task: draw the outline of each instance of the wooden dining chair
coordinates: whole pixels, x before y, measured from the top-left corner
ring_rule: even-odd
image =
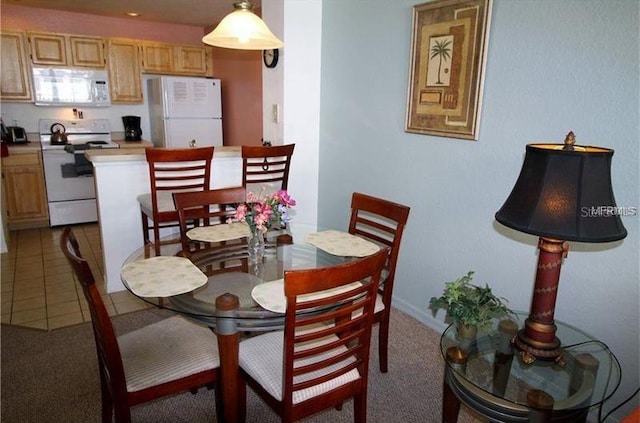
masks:
[[[97,353],[102,395],[102,423],[111,423],[115,414],[115,423],[126,423],[131,421],[131,406],[183,391],[195,391],[202,386],[213,388],[217,383],[220,363],[216,337],[209,329],[192,323],[181,317],[171,317],[117,337],[88,263],[81,255],[78,243],[71,229],[66,226],[60,239],[60,246],[81,286],[89,308]],[[216,395],[216,404],[220,403],[220,395]]]
[[[348,232],[369,240],[381,246],[389,247],[389,254],[379,289],[375,310],[374,321],[379,324],[379,362],[381,372],[386,373],[388,369],[388,349],[389,327],[391,304],[396,268],[402,236],[410,211],[410,207],[379,198],[356,192],[352,194],[350,222]]]
[[[220,189],[192,192],[173,193],[173,198],[177,210],[180,229],[180,236],[182,247],[181,255],[185,257],[190,257],[194,254],[202,250],[202,243],[198,242],[194,242],[187,236],[187,232],[191,229],[196,227],[220,224],[226,224],[227,220],[235,215],[236,206],[246,201],[246,190],[242,187]]]
[[[286,298],[285,331],[271,332],[241,341],[239,348],[239,363],[242,382],[239,389],[240,415],[242,422],[246,417],[246,383],[281,417],[282,422],[292,422],[332,407],[341,408],[343,402],[354,397],[354,422],[366,423],[368,368],[371,332],[376,293],[380,277],[388,253],[384,249],[377,253],[362,259],[332,267],[312,269],[286,271],[284,277],[284,294]],[[328,320],[336,324],[324,325]]]
[[[205,147],[203,148],[171,149],[149,148],[145,150],[146,158],[149,167],[150,187],[150,192],[138,196],[141,212],[144,245],[151,244],[149,233],[153,231],[153,243],[156,255],[160,255],[160,229],[179,226],[177,211],[173,202],[172,193],[177,192],[209,190],[210,184],[210,173],[214,147]]]
[[[243,177],[242,186],[257,195],[263,191],[267,194],[281,190],[287,190],[290,166],[295,144],[287,144],[289,145],[271,146],[242,146],[243,172]]]

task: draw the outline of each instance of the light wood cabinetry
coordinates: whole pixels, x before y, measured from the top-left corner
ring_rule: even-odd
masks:
[[[182,73],[194,75],[206,75],[208,70],[207,61],[207,50],[203,47],[179,45],[175,47],[176,57],[176,70]]]
[[[142,60],[142,67],[143,71],[153,73],[171,73],[175,70],[173,46],[168,44],[141,42]]]
[[[25,38],[24,33],[11,31],[0,31],[1,40],[0,53],[0,100],[5,101],[32,101],[31,79],[28,64],[26,58]]]
[[[207,51],[204,47],[185,45],[159,43],[141,42],[142,60],[142,68],[143,72],[169,74],[203,76],[207,74]]]
[[[104,47],[104,40],[99,37],[84,36],[50,33],[30,32],[28,34],[32,63],[35,65],[104,68],[105,64]]]
[[[104,49],[104,40],[98,37],[76,36],[75,35],[68,38],[71,52],[71,66],[78,67],[89,67],[104,68],[106,63]]]
[[[108,67],[110,80],[111,100],[114,103],[141,103],[143,99],[138,41],[134,40],[124,39],[109,39],[107,43],[108,57]]]
[[[142,73],[197,76],[212,76],[212,70],[208,60],[210,56],[209,49],[198,46],[113,38],[105,39],[98,37],[57,33],[37,32],[1,31],[2,39],[1,51],[1,70],[0,101],[33,101],[30,65],[41,66],[103,68],[107,67],[109,73],[111,102],[116,103],[143,103]]]
[[[2,169],[3,187],[5,191],[7,210],[7,225],[11,229],[48,226],[48,211],[41,152],[31,152],[22,154],[15,154],[2,158]]]

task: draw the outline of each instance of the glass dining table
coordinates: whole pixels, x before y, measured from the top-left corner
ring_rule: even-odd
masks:
[[[161,245],[161,255],[156,257],[152,247],[145,246],[133,252],[123,264],[121,278],[126,288],[140,299],[157,307],[170,310],[211,328],[217,336],[220,359],[220,390],[222,410],[217,410],[218,417],[227,423],[239,422],[238,407],[238,353],[240,338],[249,332],[260,332],[283,329],[284,325],[284,308],[283,279],[285,270],[329,267],[355,260],[367,254],[367,248],[380,248],[372,244],[368,246],[363,242],[365,249],[350,255],[348,251],[336,254],[327,252],[332,249],[321,248],[308,242],[309,237],[326,232],[313,225],[291,223],[286,230],[269,231],[265,236],[266,246],[263,258],[257,259],[248,257],[247,238],[230,239],[214,242],[198,242],[188,255],[188,262],[184,257],[179,243]],[[156,274],[147,279],[163,279],[169,286],[160,289],[160,293],[148,289],[150,284],[136,284],[144,275]],[[341,237],[354,236],[336,231],[325,231],[337,233]]]

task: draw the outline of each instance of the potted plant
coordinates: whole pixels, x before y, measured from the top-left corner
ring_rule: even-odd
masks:
[[[448,317],[457,326],[459,331],[469,327],[472,333],[466,337],[472,337],[474,332],[478,330],[485,330],[489,328],[494,318],[504,317],[513,313],[506,305],[507,301],[503,298],[498,297],[493,294],[491,289],[487,284],[483,287],[471,284],[474,271],[469,271],[466,275],[454,281],[445,283],[443,296],[431,298],[429,307],[435,315],[438,309],[446,309]]]

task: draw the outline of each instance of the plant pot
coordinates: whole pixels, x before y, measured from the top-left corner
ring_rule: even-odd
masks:
[[[475,344],[478,330],[477,326],[468,326],[463,324],[457,323],[456,330],[456,336],[458,343],[459,347],[463,349],[464,351],[468,351],[473,344]]]

